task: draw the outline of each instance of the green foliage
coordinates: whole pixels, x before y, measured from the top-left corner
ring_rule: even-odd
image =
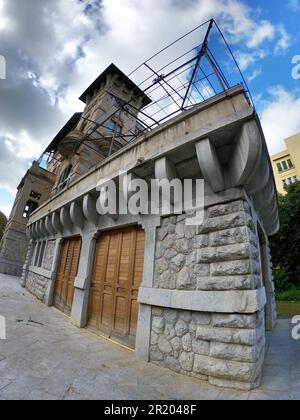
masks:
[[[292,288],[300,288],[300,182],[289,186],[287,195],[283,196],[279,195],[279,208],[281,228],[279,233],[273,237],[272,237],[270,242],[275,276],[275,281],[277,289],[280,292],[288,290]]]
[[[300,302],[300,289],[299,289],[294,288],[283,292],[276,292],[276,297],[277,301],[284,302]]]
[[[0,240],[2,239],[5,228],[7,223],[7,219],[5,215],[1,212],[0,213]]]

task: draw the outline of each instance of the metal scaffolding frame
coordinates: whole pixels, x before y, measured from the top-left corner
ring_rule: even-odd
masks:
[[[242,85],[249,101],[253,106],[253,101],[248,86],[231,49],[217,23],[212,19],[195,28],[164,48],[144,62],[127,76],[137,85],[132,93],[136,96],[146,95],[152,101],[142,109],[138,109],[130,102],[113,95],[118,106],[108,111],[105,120],[101,123],[82,117],[94,126],[81,140],[89,147],[88,142],[98,143],[104,140],[111,142],[107,154],[104,158],[108,157],[113,153],[116,142],[126,145],[142,135],[144,135],[172,118],[213,97],[237,85]],[[123,111],[136,118],[138,127],[136,131],[127,131],[125,135],[113,131],[110,137],[107,133],[107,122],[113,118],[118,119]],[[47,153],[53,160],[54,156],[52,151]],[[101,129],[105,129],[105,138]]]

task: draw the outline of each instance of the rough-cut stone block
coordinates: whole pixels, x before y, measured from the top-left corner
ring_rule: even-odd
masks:
[[[226,229],[230,229],[249,225],[250,222],[244,213],[240,212],[238,213],[231,214],[224,216],[222,216],[210,219],[206,219],[205,223],[200,227],[198,227],[198,233],[205,234],[222,230]]]
[[[194,353],[190,352],[182,352],[180,356],[179,357],[179,362],[183,370],[190,372],[192,371],[194,362]]]
[[[204,248],[208,246],[208,235],[200,234],[198,235],[196,235],[193,240],[192,243],[193,248],[196,249]]]
[[[194,273],[197,277],[197,278],[201,277],[205,277],[210,275],[210,265],[208,264],[196,264],[194,268]]]
[[[184,267],[178,274],[177,278],[176,287],[179,290],[188,290],[195,289],[196,287],[196,283],[195,278],[192,277],[188,268],[186,267]]]
[[[182,320],[178,320],[175,326],[176,335],[179,337],[182,337],[187,333],[189,332],[189,328],[187,323]]]
[[[260,276],[248,275],[243,276],[228,276],[220,277],[222,276],[214,277],[200,277],[197,281],[197,289],[206,291],[207,290],[215,291],[236,290],[256,290],[259,286],[260,280]]]
[[[225,216],[234,213],[245,211],[247,208],[244,202],[242,201],[237,201],[235,202],[222,205],[213,206],[208,209],[208,214],[207,214],[209,218],[215,218]]]
[[[182,254],[178,254],[172,259],[170,267],[176,272],[178,272],[184,267],[186,259],[186,256]]]
[[[249,244],[243,244],[237,244],[219,247],[215,247],[200,249],[197,256],[199,263],[209,263],[221,261],[241,260],[246,259],[251,257],[254,258],[258,258],[258,252],[256,248]]]
[[[239,329],[219,328],[201,327],[197,327],[196,338],[206,341],[214,341],[226,343],[238,344],[252,346],[256,345],[262,337],[261,331],[259,329],[255,330],[253,329],[245,330]]]
[[[261,361],[254,363],[246,363],[240,362],[230,361],[199,355],[195,355],[194,366],[194,371],[201,374],[218,378],[243,382],[255,382],[260,375],[261,371],[262,363]]]
[[[260,359],[265,343],[263,339],[255,346],[249,346],[233,344],[215,342],[211,342],[210,349],[210,356],[217,358],[237,361],[242,362],[252,362],[252,363],[256,362]]]
[[[259,319],[259,315],[258,314],[248,315],[239,315],[235,314],[231,315],[219,314],[217,314],[212,316],[212,326],[214,327],[225,328],[232,328],[251,329],[255,329],[258,324]]]
[[[213,378],[212,376],[208,378],[209,383],[214,386],[216,386],[221,388],[236,389],[245,391],[249,391],[259,387],[261,383],[261,376],[258,376],[257,379],[252,382],[238,382],[240,381],[222,379],[214,377]]]
[[[212,277],[213,276],[230,276],[239,275],[256,274],[260,274],[260,269],[257,263],[251,260],[237,260],[239,261],[220,262],[212,263],[210,267]]]
[[[182,343],[180,338],[178,337],[174,337],[170,342],[170,343],[172,347],[174,356],[177,358],[179,355],[182,349]]]
[[[210,343],[207,341],[200,340],[198,339],[194,339],[192,342],[192,348],[194,353],[201,355],[209,355],[210,351]]]
[[[188,333],[182,337],[182,344],[183,350],[187,352],[191,352],[192,350],[192,342],[191,335]]]
[[[152,322],[152,327],[155,333],[159,334],[163,333],[164,329],[164,325],[165,325],[163,317],[160,317],[154,316]]]
[[[169,342],[164,336],[160,336],[158,342],[158,347],[161,353],[165,354],[169,354],[172,353],[172,348]]]
[[[192,320],[194,321],[197,326],[201,326],[203,325],[205,326],[210,324],[211,322],[211,314],[205,313],[201,313],[193,312],[192,316]]]

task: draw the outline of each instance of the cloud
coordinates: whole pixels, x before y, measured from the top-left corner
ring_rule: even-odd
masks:
[[[255,32],[249,41],[248,40],[247,46],[250,48],[254,48],[260,46],[263,42],[273,40],[273,39],[275,35],[275,28],[270,22],[266,21],[261,21],[260,25],[257,27]]]
[[[200,23],[213,17],[217,20],[229,41],[240,50],[240,62],[243,69],[251,68],[253,77],[257,71],[257,62],[266,56],[264,45],[274,41],[274,49],[277,41],[278,51],[284,50],[289,43],[283,26],[280,30],[266,19],[261,19],[256,10],[238,0],[190,0],[186,1],[172,0],[55,0],[0,0],[0,22],[1,54],[5,56],[7,63],[7,80],[0,82],[0,113],[1,117],[0,134],[0,187],[13,191],[32,160],[38,156],[73,112],[82,110],[82,104],[78,100],[79,96],[107,65],[114,61],[125,73],[129,73],[135,67],[161,48]],[[240,45],[248,46],[248,50],[240,48]],[[13,162],[14,170],[10,170]]]
[[[296,12],[300,11],[300,1],[298,0],[289,0],[288,2],[288,6],[291,10]]]
[[[286,52],[291,45],[292,43],[291,37],[288,33],[284,26],[282,24],[278,26],[278,32],[280,36],[276,44],[275,49],[275,54],[280,54]]]
[[[261,114],[261,120],[264,131],[270,154],[278,153],[286,148],[284,141],[287,138],[295,134],[300,132],[300,96],[295,93],[287,91],[283,86],[275,86],[270,91],[271,98],[269,102],[265,104],[264,108]]]

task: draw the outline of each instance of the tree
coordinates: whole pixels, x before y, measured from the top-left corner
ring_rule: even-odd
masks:
[[[287,194],[279,196],[279,210],[281,227],[278,234],[271,238],[270,242],[274,269],[276,286],[278,291],[284,291],[290,288],[300,287],[300,181],[288,187]]]
[[[7,219],[5,215],[1,212],[0,213],[0,242],[3,236],[4,231],[7,223]]]

